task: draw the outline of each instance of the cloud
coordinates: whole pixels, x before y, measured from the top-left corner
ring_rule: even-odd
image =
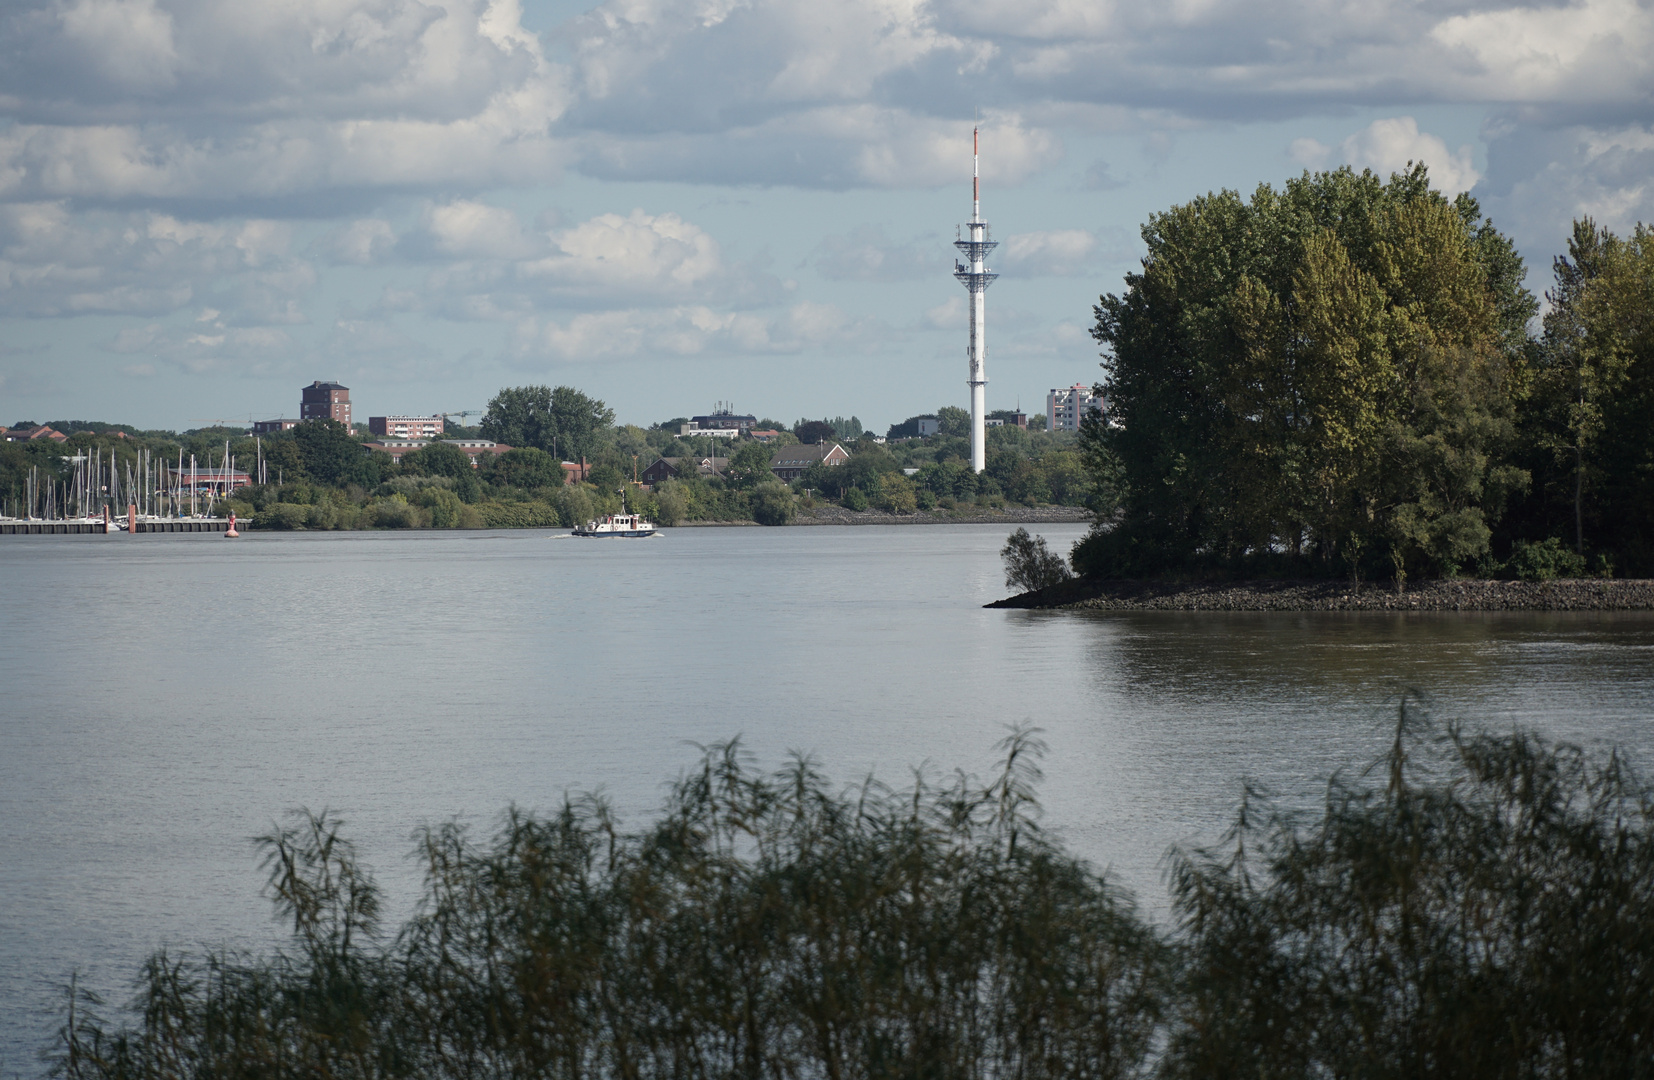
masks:
[[[1481,177],[1474,166],[1471,146],[1461,146],[1457,152],[1450,151],[1440,137],[1421,132],[1413,116],[1376,120],[1362,131],[1348,137],[1342,144],[1344,160],[1356,169],[1369,168],[1382,176],[1405,170],[1409,161],[1428,165],[1432,183],[1450,197],[1474,187]]]
[[[354,220],[331,230],[317,241],[313,249],[315,253],[337,264],[365,266],[384,261],[389,258],[396,248],[398,237],[394,228],[389,221],[376,218]]]
[[[291,226],[254,218],[231,223],[193,222],[158,213],[75,214],[62,202],[0,204],[0,313],[43,317],[88,314],[158,315],[184,308],[205,295],[221,295],[238,322],[275,323],[302,321],[296,303],[316,285],[314,268],[290,254]]]
[[[839,344],[874,332],[870,322],[852,320],[835,305],[799,303],[771,319],[756,314],[719,312],[701,305],[663,309],[629,309],[577,315],[566,322],[528,320],[519,326],[513,348],[518,358],[579,362],[627,359],[641,355],[696,356],[708,353],[765,355],[788,354],[827,344]]]
[[[295,341],[285,330],[272,327],[230,327],[216,322],[211,324],[179,327],[156,323],[122,329],[106,346],[110,351],[122,355],[141,355],[170,364],[192,375],[227,374],[260,376],[299,374],[303,365],[296,362],[299,350]]]
[[[1091,269],[1098,241],[1090,231],[1075,229],[1068,229],[1012,234],[1002,243],[1000,263],[1004,270],[1026,277],[1047,276],[1073,276]]]
[[[886,281],[913,280],[946,274],[952,249],[950,243],[935,235],[923,236],[904,242],[890,241],[880,225],[860,225],[848,234],[827,237],[821,242],[811,260],[819,274],[831,280]]]
[[[427,210],[424,224],[434,241],[436,249],[444,254],[464,258],[505,259],[522,258],[535,253],[541,246],[525,234],[513,211],[468,200],[458,200],[445,205],[433,206]]]

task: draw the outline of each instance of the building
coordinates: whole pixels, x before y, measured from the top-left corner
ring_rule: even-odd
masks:
[[[353,427],[348,387],[336,382],[316,381],[301,390],[300,420],[307,420],[321,418],[333,419],[349,428]]]
[[[771,471],[783,481],[790,482],[800,477],[810,468],[818,464],[837,466],[849,460],[850,454],[838,443],[820,443],[820,444],[787,446],[777,451],[771,463]]]
[[[643,484],[652,485],[683,474],[686,461],[694,465],[698,474],[703,476],[720,475],[726,471],[729,459],[725,457],[704,457],[698,458],[662,457],[651,463],[640,475],[640,480]]]
[[[756,416],[745,414],[734,414],[729,407],[719,407],[711,414],[690,417],[691,426],[700,429],[734,429],[741,432],[748,431],[758,423]]]
[[[25,442],[43,439],[60,443],[67,441],[68,436],[46,425],[35,425],[10,429],[0,428],[0,439],[9,442]]]
[[[740,436],[742,429],[738,427],[703,427],[698,420],[693,420],[689,423],[680,425],[680,437],[707,436],[714,438],[735,439]]]
[[[410,439],[432,439],[441,437],[444,430],[444,417],[440,415],[427,416],[388,416],[370,417],[368,423],[370,433],[384,437]]]
[[[196,494],[206,496],[226,494],[246,486],[252,482],[250,475],[243,471],[228,469],[221,466],[199,466],[193,469],[187,466],[180,470],[176,466],[166,469],[170,476],[172,489],[188,494],[193,489]]]
[[[282,418],[262,421],[255,421],[252,426],[252,432],[256,435],[263,435],[274,434],[294,428],[301,422],[297,419]]]
[[[588,478],[591,467],[587,464],[564,461],[560,464],[564,474],[564,481],[566,486],[585,482]]]
[[[1071,387],[1049,390],[1047,402],[1047,431],[1078,431],[1083,420],[1089,414],[1101,415],[1104,407],[1104,401],[1093,393],[1093,388],[1084,384],[1076,384]]]
[[[486,440],[460,439],[439,440],[457,447],[467,454],[473,468],[479,468],[482,462],[509,451],[513,447]],[[364,444],[368,449],[389,454],[395,462],[399,463],[405,455],[431,444],[434,440],[383,440]],[[569,468],[565,462],[565,471]]]
[[[748,431],[749,436],[758,442],[768,444],[780,435],[780,431],[773,429],[761,429],[753,428]]]
[[[935,417],[920,417],[916,420],[918,436],[922,438],[937,434],[939,430],[939,420]]]

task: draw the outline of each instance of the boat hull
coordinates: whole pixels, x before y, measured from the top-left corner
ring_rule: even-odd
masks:
[[[589,531],[582,529],[576,529],[571,535],[589,538],[605,538],[609,537],[630,538],[640,538],[654,535],[655,529],[639,530],[609,530]]]

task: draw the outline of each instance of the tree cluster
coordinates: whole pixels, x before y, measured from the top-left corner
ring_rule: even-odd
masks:
[[[1020,731],[987,783],[963,775],[893,791],[873,781],[838,791],[805,759],[768,776],[753,771],[735,744],[716,746],[677,784],[658,821],[625,833],[598,797],[571,798],[550,818],[511,810],[489,838],[456,823],[421,830],[418,851],[426,882],[419,911],[393,934],[384,927],[378,890],[331,815],[302,815],[261,839],[271,899],[293,937],[276,955],[156,953],[136,978],[136,998],[121,1019],[71,983],[51,1064],[60,1077],[604,1078],[1166,1077],[1644,1077],[1654,1071],[1654,793],[1615,756],[1604,761],[1524,735],[1473,736],[1423,725],[1404,705],[1391,749],[1365,774],[1332,780],[1319,815],[1282,813],[1252,789],[1217,849],[1177,851],[1171,860],[1172,928],[1149,925],[1119,891],[1039,827],[1037,738]]]
[[[1511,459],[1517,440],[1517,407],[1533,384],[1526,325],[1537,309],[1512,244],[1482,218],[1473,198],[1444,199],[1420,166],[1388,180],[1346,169],[1290,180],[1280,192],[1264,184],[1248,200],[1226,190],[1155,215],[1142,231],[1149,252],[1121,295],[1106,295],[1097,306],[1094,336],[1107,347],[1107,422],[1089,424],[1085,439],[1099,487],[1119,516],[1075,552],[1087,573],[1115,576],[1183,570],[1254,571],[1278,566],[1360,575],[1454,574],[1484,565],[1495,526],[1528,477]]]

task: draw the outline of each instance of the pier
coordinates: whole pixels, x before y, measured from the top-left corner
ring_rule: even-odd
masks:
[[[127,529],[120,529],[101,520],[0,520],[0,535],[82,535],[105,534],[115,535],[123,532],[146,533],[224,533],[229,527],[229,519],[207,518],[138,520]]]

